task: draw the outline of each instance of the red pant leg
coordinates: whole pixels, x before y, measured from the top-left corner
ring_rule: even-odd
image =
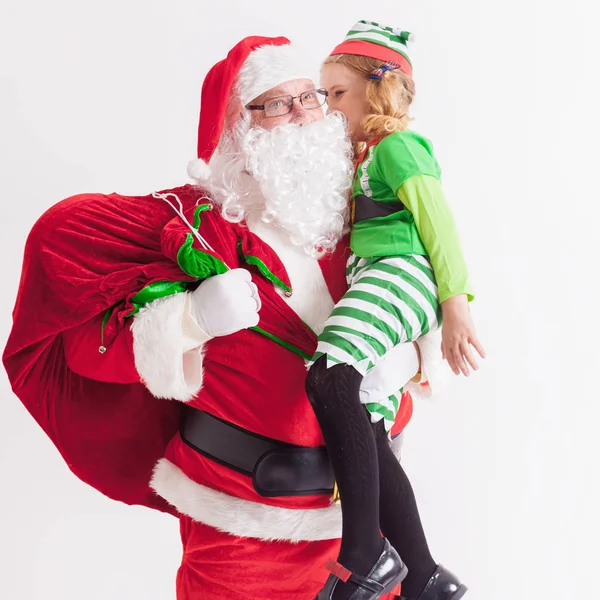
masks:
[[[324,567],[327,558],[336,558],[339,548],[339,540],[294,543],[286,542],[269,542],[253,538],[240,538],[221,532],[182,516],[181,531],[184,548],[182,564],[177,576],[177,600],[313,600],[329,574]]]
[[[177,600],[313,600],[329,574],[324,567],[328,558],[336,558],[339,550],[339,540],[294,543],[286,542],[269,542],[253,538],[240,538],[222,532],[186,517],[181,517],[181,531],[183,546],[183,559],[177,578]]]

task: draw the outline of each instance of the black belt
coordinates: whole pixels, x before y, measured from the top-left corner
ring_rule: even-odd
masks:
[[[354,223],[377,217],[384,217],[406,209],[401,201],[389,203],[373,200],[373,199],[363,194],[359,194],[354,199]]]
[[[333,494],[334,486],[333,470],[325,447],[313,448],[298,446],[265,437],[246,430],[190,406],[185,406],[180,429],[181,438],[191,448],[210,459],[229,468],[251,477],[255,491],[263,497]]]

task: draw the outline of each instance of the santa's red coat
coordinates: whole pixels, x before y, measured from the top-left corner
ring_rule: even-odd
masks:
[[[130,504],[139,504],[178,515],[183,513],[229,536],[249,536],[273,551],[267,540],[278,539],[298,542],[334,538],[339,519],[327,496],[265,498],[257,495],[250,478],[204,458],[181,442],[178,432],[181,402],[154,397],[140,371],[135,348],[132,321],[162,317],[153,307],[179,297],[178,293],[226,267],[249,269],[262,297],[259,331],[246,330],[208,342],[203,350],[204,377],[200,391],[190,400],[193,405],[255,433],[302,446],[323,446],[323,439],[304,390],[305,360],[316,347],[316,337],[291,308],[277,290],[291,287],[285,268],[272,249],[248,229],[225,222],[196,188],[187,186],[174,190],[189,221],[195,225],[211,249],[206,250],[167,203],[153,196],[83,195],[64,200],[45,213],[32,229],[26,244],[22,276],[13,317],[15,322],[2,358],[14,391],[53,442],[73,472],[81,479],[111,498]],[[346,250],[342,245],[333,255],[319,261],[333,301],[337,301],[345,291],[344,265]],[[396,427],[400,431],[411,416],[412,402],[405,393]],[[315,541],[315,549],[337,543]]]

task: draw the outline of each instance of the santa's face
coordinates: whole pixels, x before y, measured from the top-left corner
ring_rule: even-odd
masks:
[[[317,103],[310,101],[310,92],[315,90],[315,84],[309,79],[300,79],[287,82],[273,88],[249,102],[247,106],[264,106],[269,108],[266,113],[264,110],[250,110],[250,127],[260,127],[269,130],[279,126],[290,124],[306,124],[320,120],[324,117],[323,106],[312,107]],[[289,113],[281,115],[276,114],[272,116],[267,113],[272,111],[277,113],[278,106],[285,110],[285,102],[292,96],[292,106]],[[300,101],[300,96],[308,94],[308,100]]]
[[[221,209],[223,217],[233,223],[258,219],[286,231],[293,245],[301,247],[311,256],[319,256],[335,247],[346,227],[348,218],[348,198],[352,177],[352,148],[346,133],[346,122],[340,113],[324,116],[321,109],[306,110],[301,107],[285,115],[286,123],[277,125],[270,122],[268,127],[252,125],[250,111],[223,138],[211,160],[212,174],[209,179],[201,183]],[[306,91],[306,85],[293,88],[281,86],[293,96]]]

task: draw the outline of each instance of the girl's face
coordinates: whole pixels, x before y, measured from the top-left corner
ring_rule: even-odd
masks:
[[[367,79],[345,66],[338,63],[330,63],[324,65],[321,71],[321,86],[328,91],[328,112],[337,111],[344,113],[348,120],[350,135],[354,141],[359,142],[367,141],[361,125],[368,112],[368,103],[366,95]]]

